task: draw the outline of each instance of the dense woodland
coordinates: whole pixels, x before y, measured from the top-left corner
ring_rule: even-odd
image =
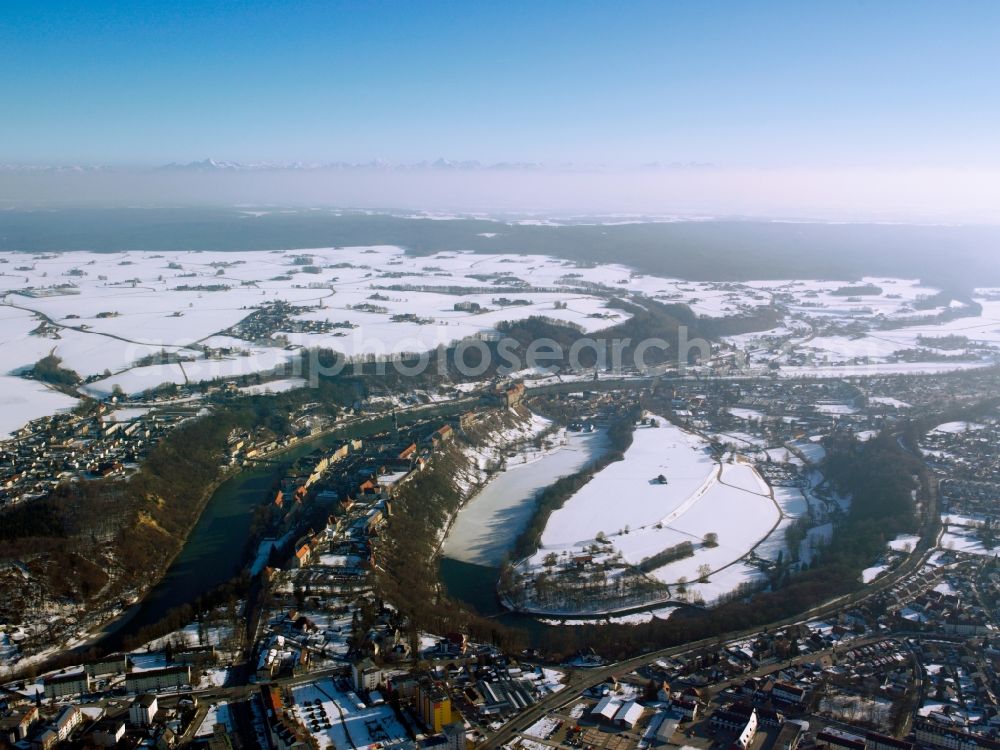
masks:
[[[580,333],[568,326],[556,325],[543,317],[532,317],[517,322],[500,324],[497,328],[504,336],[517,342],[518,346],[515,350],[523,360],[531,342],[548,339],[557,343],[564,357],[539,361],[540,366],[576,364],[586,368],[599,366],[603,369],[614,367],[632,367],[639,359],[649,365],[661,363],[676,363],[684,340],[689,341],[706,336],[702,328],[703,322],[695,316],[688,306],[681,304],[665,304],[649,299],[639,306],[612,296],[608,303],[609,308],[629,313],[629,319],[610,328],[588,334],[587,338],[593,341],[600,350],[590,346],[581,348],[576,362],[571,362],[570,353],[574,342],[581,338]],[[644,349],[639,349],[645,342],[660,338],[667,343],[667,347],[654,346]],[[693,363],[699,353],[696,348],[685,352],[684,364]],[[621,342],[619,362],[615,362],[615,342]]]
[[[835,433],[825,440],[827,455],[822,467],[824,475],[835,490],[852,498],[847,518],[835,528],[833,539],[823,552],[819,565],[843,570],[844,574],[856,576],[857,571],[867,566],[885,550],[887,543],[899,535],[917,531],[918,524],[912,495],[919,485],[918,478],[922,470],[921,461],[901,448],[895,436],[884,430],[879,436],[863,443],[849,433]]]

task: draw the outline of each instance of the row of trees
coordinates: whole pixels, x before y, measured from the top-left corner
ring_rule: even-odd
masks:
[[[686,540],[676,545],[668,547],[660,552],[645,558],[637,565],[638,569],[644,573],[649,572],[675,561],[693,556],[695,552],[693,542]]]
[[[512,548],[512,557],[519,559],[532,555],[538,548],[541,536],[551,514],[560,507],[575,493],[588,483],[593,476],[611,463],[622,460],[625,452],[632,442],[632,434],[639,411],[637,406],[633,404],[614,417],[607,431],[609,447],[605,453],[575,473],[560,478],[536,493],[532,517],[518,537]]]

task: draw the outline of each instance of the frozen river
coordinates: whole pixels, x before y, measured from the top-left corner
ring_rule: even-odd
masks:
[[[559,478],[576,472],[607,449],[609,441],[603,432],[589,433],[566,433],[566,440],[560,446],[536,459],[525,463],[517,463],[522,458],[512,459],[508,469],[495,477],[460,510],[443,544],[442,555],[463,562],[492,567],[499,566],[505,554],[530,519],[534,508],[533,499],[537,491],[551,484]]]

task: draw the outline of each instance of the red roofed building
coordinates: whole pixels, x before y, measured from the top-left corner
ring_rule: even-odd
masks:
[[[312,555],[312,551],[309,543],[305,543],[295,550],[295,559],[294,563],[296,567],[303,567],[310,562]]]
[[[432,443],[437,444],[442,443],[452,438],[454,434],[453,428],[449,424],[445,424],[436,430],[432,435]]]
[[[505,392],[504,397],[506,406],[511,407],[515,406],[521,402],[525,392],[525,388],[523,383],[517,383],[508,388]]]

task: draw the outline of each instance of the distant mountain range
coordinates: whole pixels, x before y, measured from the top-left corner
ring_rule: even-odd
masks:
[[[184,163],[171,163],[159,168],[160,170],[205,172],[220,171],[293,170],[351,170],[355,169],[378,170],[469,170],[492,169],[538,169],[543,165],[530,163],[507,163],[485,164],[478,161],[457,161],[440,158],[434,161],[424,161],[413,163],[400,163],[378,160],[357,163],[344,161],[308,163],[298,162],[255,162],[249,163],[222,161],[208,158],[203,160]]]
[[[0,164],[0,172],[52,173],[88,173],[107,172],[114,171],[112,167],[101,165],[42,165],[20,164]]]
[[[236,162],[208,158],[189,162],[172,162],[161,166],[141,168],[104,165],[56,165],[0,164],[0,171],[13,172],[53,173],[133,172],[138,171],[198,173],[270,171],[312,171],[327,170],[336,171],[359,170],[400,171],[460,171],[505,170],[530,171],[546,169],[558,171],[592,170],[601,171],[622,168],[599,164],[562,164],[550,165],[534,162],[506,162],[486,163],[475,160],[452,160],[440,158],[433,161],[397,162],[378,160],[363,162],[279,162],[273,161],[251,162]],[[713,168],[715,164],[698,162],[677,162],[667,164],[652,162],[631,169],[648,170],[698,169]]]

